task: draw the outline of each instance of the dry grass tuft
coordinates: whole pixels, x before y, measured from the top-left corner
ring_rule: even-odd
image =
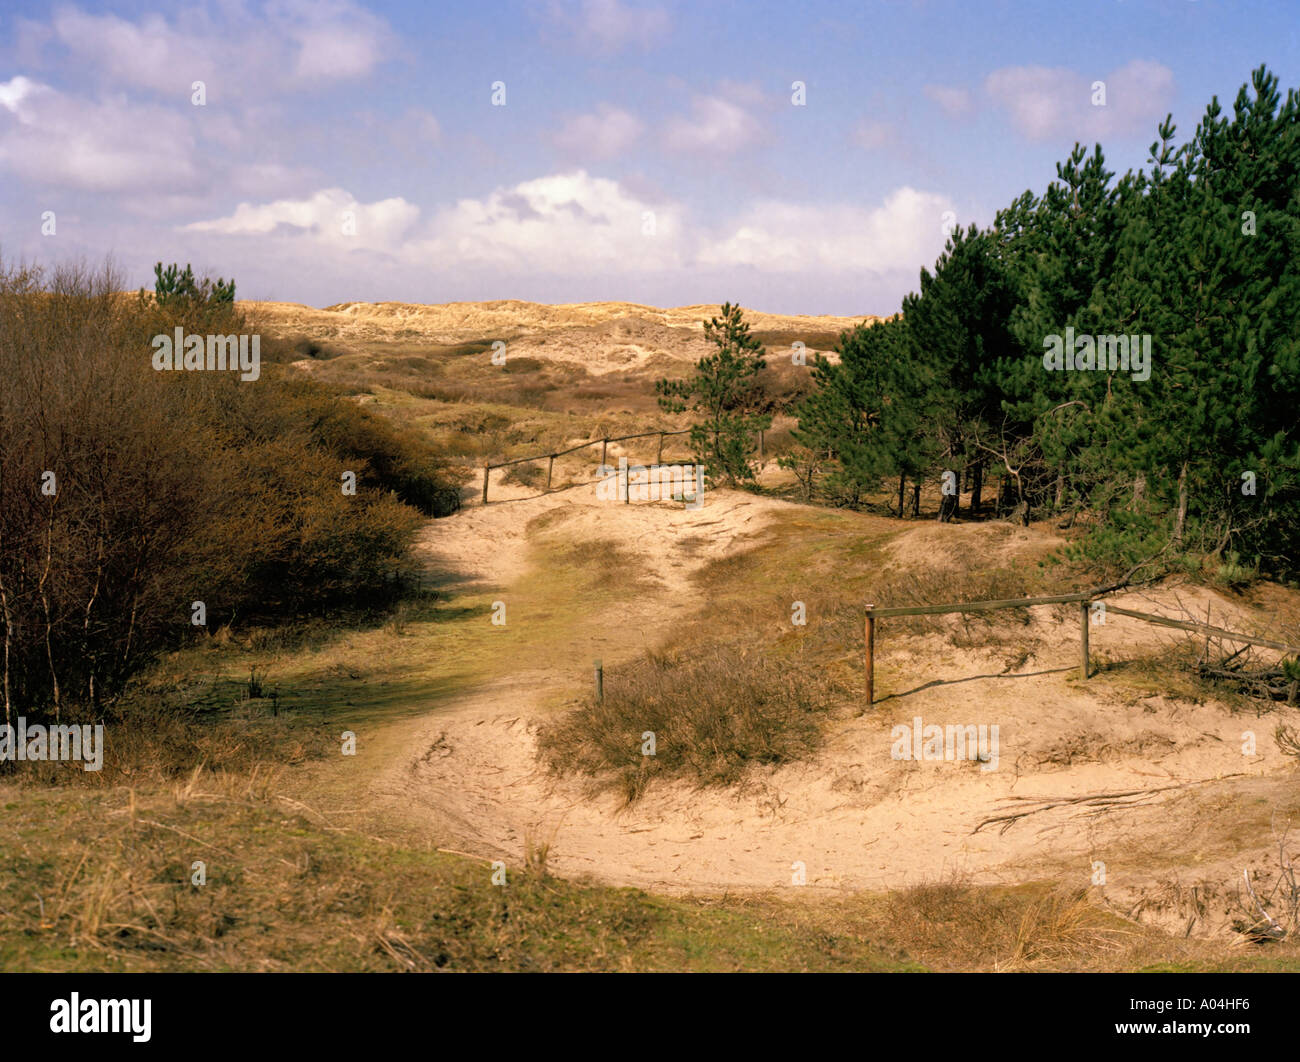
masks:
[[[539,751],[555,772],[579,772],[596,779],[596,789],[619,788],[630,803],[641,796],[653,778],[681,778],[703,785],[729,785],[739,782],[748,766],[777,765],[808,755],[821,745],[820,718],[832,709],[838,691],[818,671],[759,653],[715,646],[676,653],[651,654],[626,669],[606,676],[604,702],[591,700],[540,730]],[[643,753],[651,738],[653,734],[654,755]]]
[[[955,875],[945,880],[921,884],[890,894],[887,911],[895,933],[922,961],[936,961],[945,969],[991,969],[1003,971],[1088,968],[1102,955],[1120,950],[1133,931],[1095,902],[1087,889],[1072,888],[977,889]]]

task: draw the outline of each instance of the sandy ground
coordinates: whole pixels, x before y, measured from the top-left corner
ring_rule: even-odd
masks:
[[[873,711],[838,725],[817,761],[757,772],[740,790],[701,792],[683,784],[658,785],[630,809],[613,796],[591,798],[580,783],[546,775],[535,761],[535,728],[550,706],[577,695],[573,676],[543,666],[522,664],[411,724],[394,746],[403,749],[376,781],[372,798],[447,847],[519,865],[527,845],[548,844],[552,872],[664,892],[712,892],[789,887],[802,864],[808,890],[893,888],[958,875],[980,884],[1050,879],[1087,886],[1105,864],[1106,894],[1115,904],[1199,933],[1223,929],[1244,866],[1267,875],[1271,842],[1263,809],[1295,804],[1295,772],[1271,739],[1278,720],[1298,721],[1295,709],[1260,718],[1232,714],[1223,706],[1131,692],[1103,679],[1077,682],[1078,624],[1043,607],[1032,611],[1033,657],[1016,663],[994,650],[957,650],[940,635],[890,635],[883,622],[877,665],[887,678]],[[742,550],[748,537],[799,509],[784,502],[724,491],[707,494],[702,508],[598,501],[590,484],[537,498],[493,485],[494,504],[429,524],[422,545],[434,570],[455,570],[503,591],[528,579],[526,543],[529,523],[545,513],[547,528],[580,541],[620,540],[642,560],[649,582],[620,614],[593,618],[555,648],[556,658],[630,659],[696,607],[689,575],[710,560]],[[997,769],[973,761],[896,760],[890,729],[920,717],[924,724],[999,726]],[[897,563],[927,562],[981,538],[1008,550],[1030,532],[993,525],[944,526],[918,523],[892,545]],[[1114,603],[1173,615],[1184,605],[1228,627],[1251,619],[1210,590],[1116,596]],[[1135,620],[1116,617],[1091,633],[1094,652],[1111,659],[1134,659],[1178,635]],[[1142,791],[1108,806],[1068,805],[974,833],[981,820],[1046,798]],[[1256,754],[1242,754],[1245,731],[1256,735]]]

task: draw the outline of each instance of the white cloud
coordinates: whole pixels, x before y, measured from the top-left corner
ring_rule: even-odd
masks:
[[[563,284],[712,272],[722,275],[741,267],[772,276],[799,275],[804,284],[835,284],[864,273],[891,279],[911,278],[942,251],[944,212],[954,208],[947,197],[902,186],[873,209],[841,204],[811,205],[771,200],[759,201],[713,229],[690,225],[680,204],[646,199],[616,181],[577,171],[532,179],[443,206],[421,221],[419,208],[399,198],[363,205],[341,189],[326,189],[307,199],[285,199],[261,205],[242,203],[227,217],[185,225],[184,232],[255,239],[259,255],[302,262],[303,268],[318,271],[338,253],[360,248],[425,276],[458,276],[481,272],[533,282],[544,276]],[[356,237],[341,236],[340,221],[344,210],[356,213]],[[647,217],[653,215],[653,231],[647,232]]]
[[[1084,141],[1152,132],[1157,122],[1168,112],[1175,91],[1172,71],[1156,62],[1134,60],[1104,76],[1093,78],[1068,69],[1037,66],[1009,67],[992,72],[985,81],[985,90],[993,101],[1007,110],[1014,125],[1029,139],[1038,140],[1062,136]],[[1105,82],[1106,105],[1093,105],[1093,81]]]
[[[126,191],[193,183],[201,176],[194,160],[194,139],[184,117],[156,106],[135,105],[118,96],[91,103],[65,95],[45,85],[20,76],[0,84],[0,167],[35,183],[77,187],[101,191]]]
[[[747,266],[764,271],[784,273],[826,273],[914,271],[937,256],[944,246],[943,213],[953,208],[949,198],[904,187],[893,192],[878,208],[870,209],[846,205],[825,206],[766,201],[751,206],[731,227],[730,234],[705,246],[698,255],[699,264],[710,266]]]
[[[717,96],[698,96],[693,100],[690,118],[677,117],[666,123],[664,131],[664,143],[670,150],[683,153],[729,154],[756,143],[762,136],[762,126],[740,103]]]
[[[614,0],[552,0],[543,10],[543,16],[551,25],[574,36],[580,44],[606,52],[616,52],[630,45],[648,48],[668,30],[670,21],[667,12],[660,6],[636,7]]]
[[[926,96],[940,107],[949,117],[958,117],[966,115],[972,110],[973,104],[969,90],[959,87],[952,87],[933,84],[924,85],[923,91]]]
[[[330,188],[318,192],[309,199],[283,199],[260,205],[243,202],[227,217],[191,223],[180,231],[229,236],[266,236],[283,233],[309,238],[312,243],[332,246],[338,249],[394,250],[419,216],[419,208],[399,197],[363,204],[342,189]],[[350,214],[353,233],[344,231]]]
[[[48,40],[63,46],[81,67],[96,71],[116,86],[127,85],[173,95],[188,102],[192,81],[203,80],[213,101],[310,86],[322,81],[363,77],[378,65],[392,36],[383,19],[346,0],[279,0],[268,5],[263,16],[254,15],[239,5],[222,4],[214,10],[202,5],[180,9],[171,22],[162,15],[148,14],[135,21],[113,14],[93,14],[74,7],[61,8],[52,19]]]
[[[554,136],[555,145],[569,154],[595,160],[606,160],[623,153],[639,139],[644,130],[644,124],[635,116],[612,105],[601,103],[595,113],[580,115],[568,120]]]
[[[364,205],[340,188],[325,189],[308,199],[285,199],[259,205],[243,202],[229,216],[188,224],[180,231],[221,236],[257,238],[259,247],[295,242],[303,248],[304,263],[323,249],[380,252],[419,269],[446,273],[466,268],[490,268],[503,274],[604,275],[613,272],[654,272],[681,267],[681,213],[675,206],[648,202],[628,192],[615,181],[577,172],[548,176],[497,189],[480,198],[466,198],[438,210],[423,224],[417,225],[420,208],[399,198]],[[355,215],[355,237],[341,233],[346,211]],[[653,215],[653,232],[647,232],[647,215]]]
[[[361,77],[369,73],[380,61],[388,35],[384,20],[347,0],[282,0],[275,8],[276,20],[288,38],[294,41],[298,49],[294,70],[295,76],[306,81]]]
[[[95,65],[117,83],[144,87],[161,92],[186,91],[193,80],[211,80],[216,68],[211,49],[201,47],[198,37],[179,31],[158,14],[145,15],[138,24],[112,14],[96,15],[71,7],[58,10],[52,21],[53,38],[67,48],[79,62]]]
[[[0,106],[4,107],[25,124],[31,124],[34,119],[33,98],[53,90],[20,74],[6,83],[0,83]]]
[[[431,223],[429,238],[416,250],[420,258],[447,268],[455,265],[492,266],[511,271],[583,274],[615,270],[643,272],[677,268],[681,265],[682,216],[677,206],[645,202],[612,180],[594,177],[581,170],[572,173],[547,176],[494,191],[482,199],[464,199],[438,213]],[[653,215],[653,234],[646,233],[647,215]]]

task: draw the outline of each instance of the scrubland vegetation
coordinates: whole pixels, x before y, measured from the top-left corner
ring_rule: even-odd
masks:
[[[229,300],[198,290],[161,298],[124,296],[114,271],[64,267],[52,272],[12,265],[0,271],[0,371],[7,382],[0,399],[0,603],[3,607],[3,687],[6,717],[21,709],[29,719],[94,717],[113,707],[133,676],[160,652],[233,621],[292,619],[342,605],[383,605],[413,574],[407,550],[422,515],[436,512],[454,481],[426,441],[357,406],[340,392],[305,381],[271,363],[253,387],[230,372],[161,373],[150,367],[151,337],[182,327],[187,334],[234,334],[254,329]],[[355,498],[340,489],[345,471],[356,474]],[[193,625],[195,601],[204,605],[205,624]]]
[[[540,725],[542,764],[635,804],[657,783],[742,787],[757,770],[815,759],[838,723],[860,712],[861,606],[1012,597],[1178,573],[1240,595],[1295,581],[1300,522],[1300,244],[1300,99],[1261,69],[1225,116],[1216,103],[1185,145],[1162,125],[1150,170],[1113,179],[1101,151],[1075,150],[1041,197],[1027,191],[987,229],[960,230],[896,317],[837,336],[752,331],[730,303],[704,329],[715,349],[689,372],[594,375],[526,355],[486,368],[495,335],[420,350],[368,348],[380,370],[337,342],[266,333],[256,386],[231,373],[153,371],[149,339],[173,331],[230,335],[262,328],[234,299],[234,284],[159,267],[153,294],[127,295],[112,268],[0,266],[0,621],[6,720],[109,722],[106,769],[0,762],[0,965],[7,968],[413,970],[1294,968],[1294,942],[1262,957],[1168,936],[1108,912],[1086,888],[977,888],[960,878],[808,905],[767,896],[669,900],[551,876],[544,846],[532,845],[509,890],[493,888],[481,863],[404,836],[375,836],[373,822],[293,796],[295,772],[336,752],[342,712],[408,710],[485,677],[485,593],[425,588],[413,543],[428,520],[456,512],[468,474],[483,462],[647,427],[691,427],[689,448],[719,482],[812,504],[742,551],[701,567],[696,612],[609,676],[604,699],[575,697]],[[1049,518],[1065,546],[927,565],[886,564],[894,531],[922,514],[942,521],[1002,519],[1008,532]],[[1014,672],[1038,651],[1023,610],[977,618],[900,618],[892,630],[1004,656]],[[543,557],[594,582],[556,580],[536,627],[636,582],[635,559],[579,546]],[[1044,341],[1065,334],[1151,336],[1150,372],[1047,369]],[[1197,697],[1205,658],[1174,652],[1123,679]],[[361,693],[360,654],[393,671],[395,691]],[[798,601],[816,618],[806,626],[758,622]],[[506,484],[542,492],[539,465],[506,472]],[[802,368],[787,357],[793,342],[836,350]],[[191,860],[211,856],[207,885],[193,885]],[[767,430],[765,477],[753,437]],[[1288,638],[1298,617],[1277,611]],[[858,509],[895,519],[862,523]]]

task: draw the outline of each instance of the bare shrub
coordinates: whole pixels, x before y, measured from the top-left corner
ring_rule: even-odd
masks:
[[[232,301],[190,297],[125,296],[114,269],[9,267],[0,262],[0,512],[0,663],[6,717],[100,713],[147,661],[192,632],[191,603],[203,601],[212,630],[236,616],[280,617],[395,594],[414,570],[408,553],[420,518],[414,508],[432,512],[453,479],[426,444],[333,392],[267,363],[255,382],[232,372],[155,372],[151,337],[181,328],[188,334],[240,335],[250,327]],[[357,493],[343,495],[341,476],[355,471]]]

